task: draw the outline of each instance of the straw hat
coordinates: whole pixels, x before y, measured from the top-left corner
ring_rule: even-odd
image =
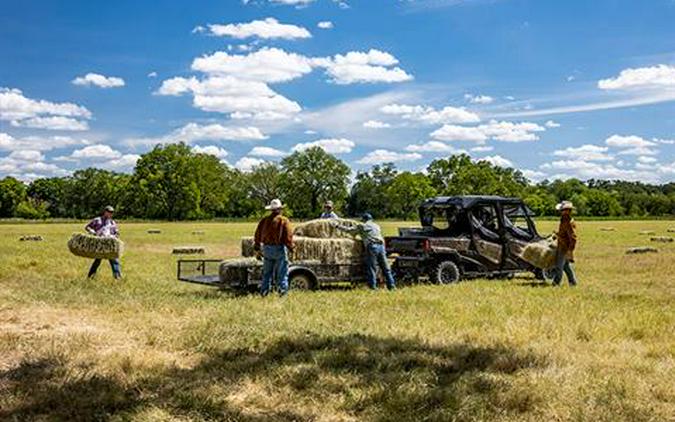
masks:
[[[555,209],[558,211],[566,210],[570,209],[568,210],[576,209],[571,201],[562,201],[555,206]]]
[[[269,205],[265,206],[265,209],[268,210],[276,210],[281,209],[284,207],[279,199],[273,199],[270,203]]]

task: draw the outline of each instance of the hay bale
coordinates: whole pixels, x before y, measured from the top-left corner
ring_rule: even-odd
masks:
[[[119,259],[123,253],[124,247],[124,243],[116,237],[104,237],[81,233],[74,233],[67,244],[70,252],[77,256],[96,259]]]
[[[201,246],[187,246],[183,247],[174,247],[171,254],[189,255],[200,254],[204,254],[205,252],[205,248]]]
[[[653,235],[656,233],[652,230],[644,230],[639,232],[640,235]]]
[[[523,249],[523,251],[520,257],[525,261],[537,268],[546,269],[554,268],[556,262],[557,246],[557,241],[552,238],[547,238],[540,241],[527,244]]]
[[[204,235],[205,233],[205,231],[203,230],[194,230],[196,231],[192,231],[192,235]]]
[[[668,227],[667,232],[671,233],[675,233],[675,228],[669,228]]]
[[[608,232],[612,232],[616,230],[614,227],[602,227],[601,226],[600,231]]]
[[[651,247],[634,247],[627,250],[626,249],[626,254],[634,254],[653,253],[658,253],[658,249]]]
[[[19,241],[42,241],[44,240],[42,236],[40,235],[24,235],[19,238]]]
[[[159,229],[148,229],[147,232],[149,234],[161,234],[161,230]]]
[[[348,219],[315,219],[297,225],[294,230],[294,235],[302,237],[326,239],[331,238],[345,238],[352,239],[356,236],[336,228],[335,225],[337,223],[343,226],[353,227],[359,224],[357,221]]]
[[[247,271],[248,268],[255,267],[261,267],[263,262],[253,258],[236,258],[223,261],[220,265],[219,270],[219,278],[221,282],[226,283],[240,282],[244,275],[241,271]]]
[[[292,257],[294,261],[319,261],[323,263],[345,263],[360,262],[363,258],[364,251],[362,242],[354,239],[338,238],[313,238],[294,236],[295,249]],[[254,245],[254,241],[252,237],[245,237],[241,239],[242,256],[247,257],[251,257],[255,256]]]
[[[655,236],[657,237],[652,237],[649,239],[653,242],[670,243],[674,241],[675,240],[671,237],[665,236]]]

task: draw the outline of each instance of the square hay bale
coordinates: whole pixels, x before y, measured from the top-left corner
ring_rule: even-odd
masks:
[[[77,256],[96,259],[117,259],[122,256],[124,248],[124,243],[116,237],[104,237],[81,233],[74,233],[67,244],[70,252]]]
[[[355,236],[339,229],[335,227],[336,222],[342,226],[353,227],[359,224],[357,221],[348,219],[315,219],[297,225],[294,230],[294,235],[309,238],[320,238],[324,239],[333,238],[344,238],[353,239]]]
[[[262,267],[262,262],[254,258],[236,258],[223,261],[220,265],[219,270],[219,278],[222,283],[226,283],[228,284],[242,281],[248,268],[255,267]]]
[[[147,232],[149,234],[160,234],[163,232],[159,229],[148,229]]]
[[[40,235],[24,235],[19,238],[20,241],[42,241],[45,239]]]
[[[205,248],[201,246],[184,246],[182,247],[174,247],[172,251],[172,254],[188,255],[203,254],[205,253]]]
[[[675,240],[671,237],[665,236],[655,236],[657,237],[652,237],[649,239],[653,242],[670,243],[674,241]]]
[[[192,235],[204,235],[205,233],[205,231],[203,230],[194,230],[193,232],[192,230]]]
[[[616,230],[614,227],[602,227],[601,226],[600,231],[608,232],[612,232]]]
[[[626,250],[626,254],[634,254],[653,253],[658,253],[658,249],[651,247],[634,247]]]
[[[364,251],[363,244],[360,240],[344,238],[313,238],[294,236],[295,249],[292,257],[294,261],[310,261],[314,260],[329,264],[338,263],[347,263],[358,262],[362,260]],[[247,257],[251,257],[255,256],[254,245],[254,241],[252,237],[245,237],[241,239],[242,256]]]
[[[675,228],[669,228],[668,227],[667,232],[671,233],[675,233]]]
[[[655,232],[652,230],[644,230],[639,232],[640,235],[655,235]]]
[[[521,257],[522,259],[537,268],[545,269],[549,269],[555,266],[557,250],[557,241],[551,238],[547,238],[540,241],[527,244],[524,248]]]

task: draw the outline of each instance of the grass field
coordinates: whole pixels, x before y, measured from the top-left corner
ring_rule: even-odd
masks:
[[[122,224],[127,253],[122,261],[124,282],[113,282],[107,263],[102,264],[96,281],[84,278],[90,261],[69,255],[65,244],[70,234],[82,226],[71,224],[0,225],[0,420],[118,420],[165,421],[240,420],[567,420],[640,421],[675,420],[675,244],[656,244],[659,254],[624,255],[626,247],[651,244],[639,231],[652,230],[662,236],[675,221],[581,222],[577,269],[580,287],[545,288],[530,278],[501,281],[477,280],[450,286],[419,285],[390,292],[371,292],[364,289],[292,293],[288,298],[236,296],[205,287],[175,282],[175,258],[169,254],[173,245],[204,245],[210,257],[236,256],[240,237],[253,231],[251,223],[184,223]],[[19,235],[43,234],[45,242],[18,242]],[[541,222],[540,232],[553,230],[554,221]],[[386,232],[394,234],[397,223],[385,223]],[[161,235],[146,234],[148,228],[161,228]],[[617,228],[614,232],[599,231],[608,225]],[[192,235],[193,230],[205,230],[205,236]]]

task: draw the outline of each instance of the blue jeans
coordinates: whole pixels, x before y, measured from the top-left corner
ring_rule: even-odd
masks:
[[[576,285],[577,281],[575,273],[573,267],[571,263],[564,252],[559,251],[556,256],[556,265],[554,273],[553,282],[554,284],[558,285],[562,282],[563,272],[567,276],[569,284],[572,285]]]
[[[282,245],[264,245],[262,250],[263,254],[263,269],[261,291],[262,296],[269,293],[273,278],[276,283],[280,294],[282,295],[288,293],[288,259],[286,246]]]
[[[367,278],[369,288],[373,289],[377,289],[377,270],[379,265],[385,278],[386,284],[388,289],[393,289],[395,286],[395,282],[387,259],[384,245],[380,244],[370,244],[366,246],[366,254],[365,254]]]
[[[118,259],[109,260],[114,278],[121,278],[121,270],[120,263]],[[95,259],[90,268],[88,275],[89,278],[93,277],[96,273],[101,263],[102,259]]]

